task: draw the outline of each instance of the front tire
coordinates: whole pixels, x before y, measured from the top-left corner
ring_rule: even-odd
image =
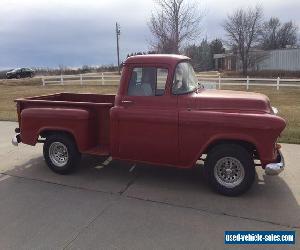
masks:
[[[54,134],[49,136],[48,136],[44,144],[43,151],[44,157],[47,164],[50,169],[55,172],[59,174],[68,174],[75,171],[80,161],[81,155],[77,148],[76,144],[72,137],[64,134]]]
[[[235,144],[224,144],[214,147],[208,154],[207,159],[205,163],[205,173],[212,188],[219,193],[228,196],[235,196],[240,195],[244,193],[249,190],[253,183],[255,178],[255,168],[253,159],[250,153],[243,147],[239,145]]]

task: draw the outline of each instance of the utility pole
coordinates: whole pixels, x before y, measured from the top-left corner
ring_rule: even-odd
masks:
[[[116,30],[117,46],[117,51],[118,67],[118,72],[120,75],[120,65],[119,50],[119,42],[120,30],[120,26],[116,21]]]

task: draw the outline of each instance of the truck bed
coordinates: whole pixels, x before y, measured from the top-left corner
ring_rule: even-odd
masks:
[[[18,99],[15,101],[44,101],[59,102],[84,103],[108,105],[110,104],[113,105],[115,99],[115,95],[104,95],[88,93],[75,93],[61,92],[63,93],[58,93],[54,94],[37,96],[25,98]]]
[[[58,116],[58,110],[66,110],[66,112],[70,112],[75,109],[88,111],[89,116],[88,121],[81,121],[87,123],[85,128],[88,138],[84,144],[85,146],[81,149],[82,153],[101,155],[109,155],[110,129],[110,116],[109,114],[110,108],[114,106],[115,95],[82,94],[68,93],[56,93],[58,94],[45,95],[19,99],[15,100],[17,102],[18,120],[21,129],[22,127],[22,112],[26,111],[28,114],[28,109],[38,112],[42,110],[46,111],[55,109],[55,111],[47,117],[47,113],[45,115],[47,119],[42,119],[42,121],[45,125],[55,127],[60,121],[56,117],[56,113]],[[38,126],[36,122],[32,122],[31,126]],[[22,140],[26,140],[24,135]],[[21,132],[21,138],[22,136],[22,130]]]

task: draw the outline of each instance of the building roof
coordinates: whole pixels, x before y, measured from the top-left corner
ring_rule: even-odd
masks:
[[[214,59],[225,58],[226,56],[225,52],[224,54],[214,54],[213,57]]]
[[[190,58],[185,56],[172,54],[149,54],[147,55],[140,55],[132,56],[126,59],[125,64],[129,64],[138,63],[136,64],[143,63],[150,63],[148,64],[155,63],[172,64],[172,65],[176,64],[180,61],[185,60],[190,60]]]
[[[216,54],[213,55],[213,58],[216,59],[229,57],[233,56],[233,53],[229,52],[231,53]]]

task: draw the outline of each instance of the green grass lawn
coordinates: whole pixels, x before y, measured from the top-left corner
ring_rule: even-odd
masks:
[[[116,86],[74,85],[69,85],[41,86],[39,82],[30,85],[30,83],[24,82],[21,87],[19,81],[17,85],[12,83],[8,84],[0,83],[1,92],[0,97],[0,120],[5,120],[16,121],[16,107],[13,100],[17,98],[24,97],[62,92],[86,93],[115,94],[118,87]],[[281,88],[278,92],[275,87],[253,87],[251,86],[249,91],[257,92],[265,94],[271,99],[271,105],[277,107],[279,110],[279,115],[286,119],[287,123],[287,126],[280,139],[281,142],[300,144],[300,88],[293,88],[289,87]],[[245,87],[226,86],[226,89],[241,90],[245,90]]]

